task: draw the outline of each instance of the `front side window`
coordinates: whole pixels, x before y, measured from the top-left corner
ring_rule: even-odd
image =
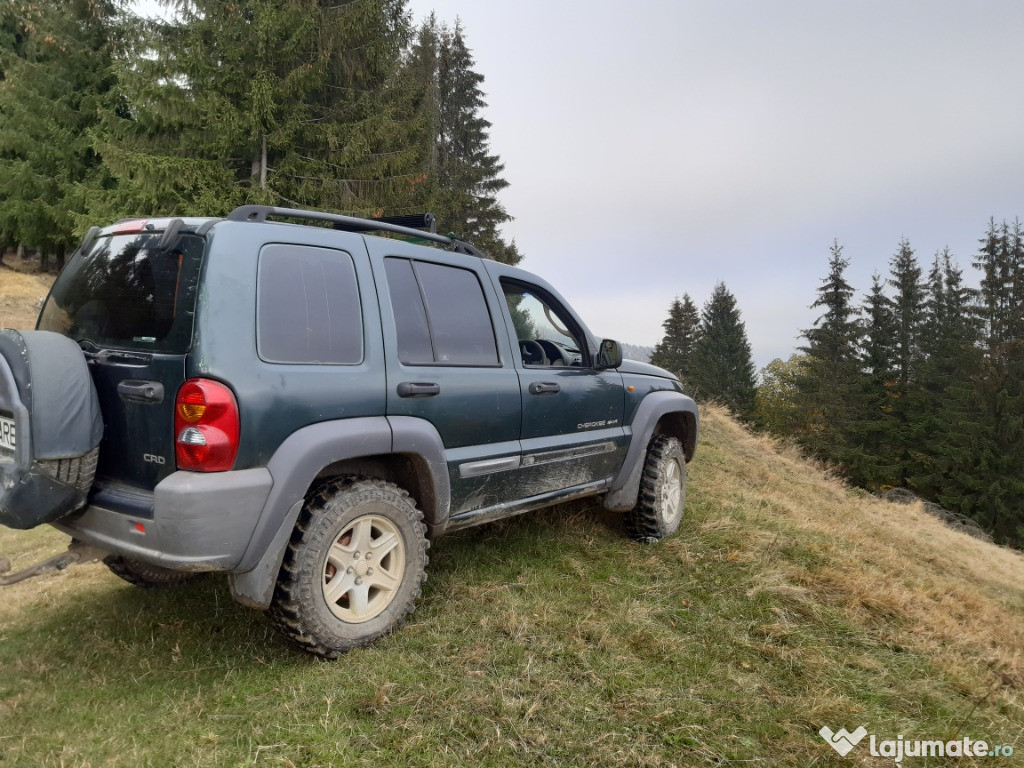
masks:
[[[497,366],[499,362],[493,326],[481,285],[475,273],[464,268],[399,258],[386,258],[385,264],[390,296],[395,318],[399,361],[412,365]]]
[[[363,357],[363,339],[362,316],[355,269],[351,256],[345,252],[324,248],[284,245],[268,245],[261,251],[258,272],[258,317],[257,340],[260,357],[267,362],[302,364],[359,364]]]
[[[38,329],[58,332],[78,341],[88,341],[98,346],[183,354],[190,347],[196,301],[196,290],[204,247],[204,239],[193,235],[184,235],[170,248],[158,249],[161,233],[133,233],[99,238],[88,253],[76,252],[56,281],[40,316]]]
[[[584,366],[584,337],[566,313],[556,303],[533,288],[524,284],[502,281],[502,286],[508,308],[516,331],[522,363],[526,367]]]

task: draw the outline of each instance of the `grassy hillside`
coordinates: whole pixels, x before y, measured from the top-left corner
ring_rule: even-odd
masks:
[[[259,614],[233,604],[221,579],[211,577],[176,591],[144,593],[93,565],[0,591],[0,766],[219,766],[723,766],[844,766],[893,764],[868,755],[867,740],[841,758],[816,734],[821,727],[865,727],[881,739],[985,739],[991,744],[1017,744],[1017,757],[976,760],[989,766],[1014,765],[1024,747],[1024,558],[944,528],[916,509],[879,502],[849,491],[807,463],[746,432],[718,410],[709,409],[691,479],[687,517],[677,537],[648,548],[626,541],[615,517],[581,506],[545,511],[443,538],[432,547],[431,576],[420,608],[401,633],[328,664],[285,648]],[[60,537],[50,531],[3,531],[0,546],[21,566],[60,548]],[[975,765],[975,760],[905,759],[903,765]]]

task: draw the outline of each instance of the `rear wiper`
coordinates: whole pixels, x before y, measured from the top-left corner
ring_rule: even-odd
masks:
[[[150,364],[153,358],[152,354],[113,349],[107,349],[101,348],[89,339],[82,339],[78,343],[88,361],[102,364],[115,363],[144,366]]]
[[[77,341],[78,345],[88,359],[95,356],[95,354],[101,349],[98,345],[90,339],[84,338]]]

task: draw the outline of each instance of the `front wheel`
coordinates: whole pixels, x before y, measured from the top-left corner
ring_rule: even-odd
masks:
[[[653,543],[676,532],[682,519],[686,496],[687,466],[682,446],[676,438],[666,435],[655,435],[649,443],[641,478],[637,504],[625,517],[626,530],[630,537],[642,543]]]
[[[324,483],[307,499],[286,552],[270,612],[273,622],[289,641],[307,651],[326,658],[336,658],[340,653],[368,644],[397,628],[414,608],[426,575],[428,541],[422,515],[406,492],[395,485],[377,480],[349,477]]]

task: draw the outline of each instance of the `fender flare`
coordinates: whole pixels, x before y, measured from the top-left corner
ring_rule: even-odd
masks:
[[[323,469],[341,461],[387,455],[402,454],[412,459],[415,464],[425,464],[422,471],[430,474],[428,478],[420,478],[421,484],[431,494],[425,515],[432,529],[446,525],[450,506],[450,488],[442,441],[430,422],[409,417],[365,417],[318,423],[301,429],[289,436],[274,453],[267,466],[274,482],[250,541],[237,567],[229,576],[233,597],[242,604],[261,609],[269,607],[286,548],[310,487]]]
[[[633,509],[636,504],[647,447],[656,427],[664,417],[675,414],[679,417],[667,423],[668,428],[663,430],[680,438],[687,462],[691,460],[695,452],[699,430],[699,416],[697,406],[693,399],[681,393],[673,391],[656,391],[645,396],[638,407],[631,422],[632,439],[622,466],[604,499],[604,507],[609,511],[624,512]]]

